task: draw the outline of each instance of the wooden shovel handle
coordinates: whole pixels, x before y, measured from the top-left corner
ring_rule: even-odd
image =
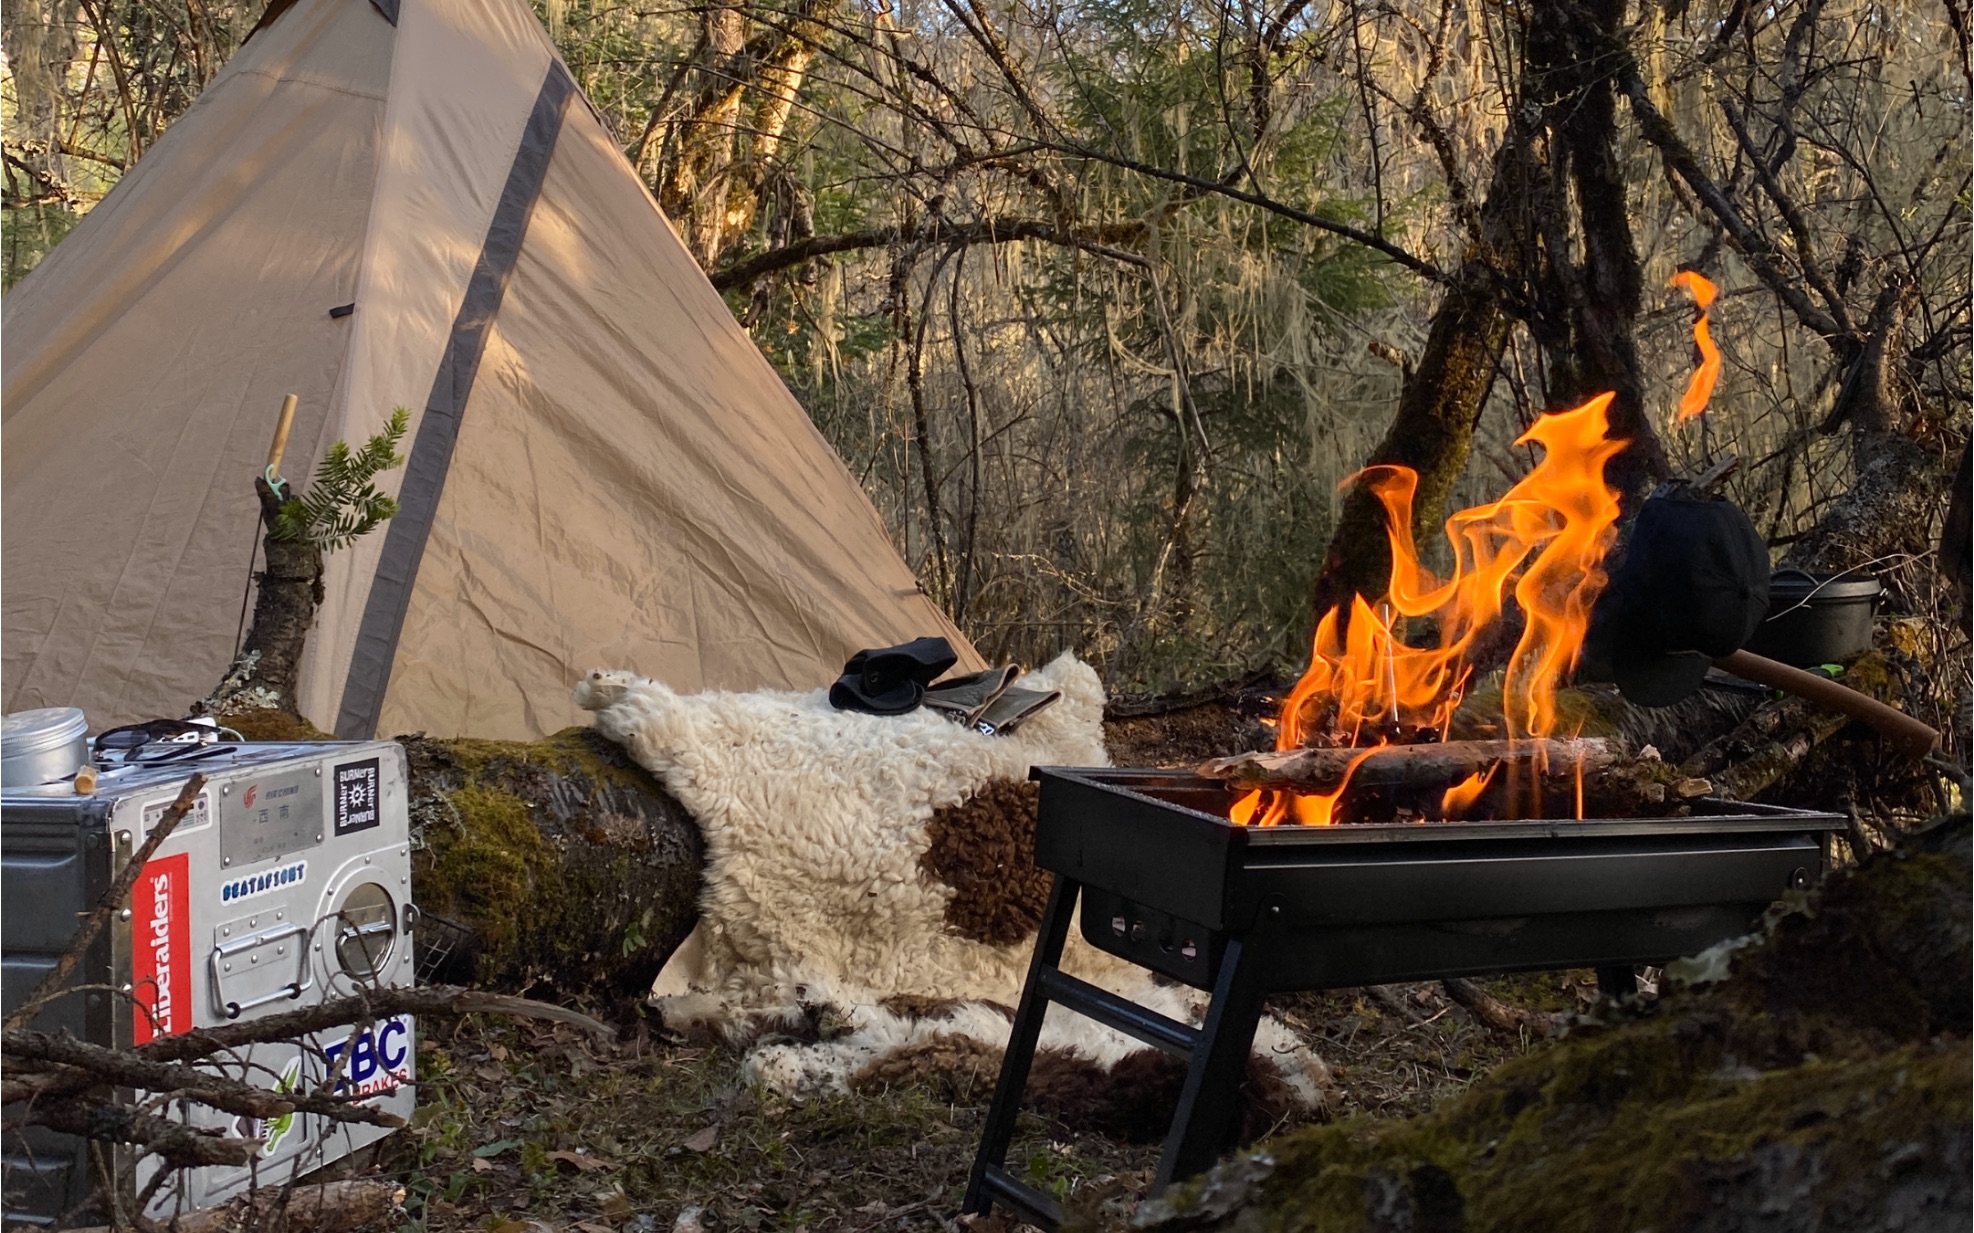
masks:
[[[1741,650],[1714,661],[1717,666],[1735,675],[1789,693],[1847,715],[1874,728],[1898,750],[1916,759],[1928,754],[1942,740],[1939,732],[1921,721],[1827,677],[1805,671]]]
[[[274,437],[270,445],[265,471],[268,476],[276,476],[283,458],[298,402],[297,395],[290,393],[285,396],[281,407]]]

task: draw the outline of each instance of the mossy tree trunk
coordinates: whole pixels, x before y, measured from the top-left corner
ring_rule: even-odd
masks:
[[[298,717],[296,695],[299,666],[317,610],[324,597],[323,581],[324,555],[320,547],[305,540],[275,538],[280,499],[264,479],[256,478],[255,487],[261,509],[263,569],[253,576],[257,587],[252,623],[238,653],[215,693],[194,706],[193,712],[226,716],[238,712],[272,711]]]
[[[611,999],[639,997],[696,922],[703,858],[701,836],[690,814],[616,745],[588,728],[571,728],[534,743],[401,736],[410,764],[416,901],[430,917],[423,938],[433,948],[457,943],[440,977],[492,989]]]
[[[1434,311],[1426,345],[1416,368],[1408,373],[1392,423],[1365,465],[1400,465],[1419,474],[1413,509],[1415,527],[1438,526],[1468,456],[1476,423],[1489,391],[1512,323],[1505,306],[1502,270],[1520,264],[1513,254],[1520,241],[1527,165],[1525,136],[1512,127],[1496,156],[1493,183],[1480,212],[1481,238],[1469,247],[1456,280]],[[1343,500],[1322,569],[1311,592],[1315,617],[1348,603],[1352,594],[1378,598],[1388,586],[1391,562],[1383,505],[1362,485],[1354,485]]]

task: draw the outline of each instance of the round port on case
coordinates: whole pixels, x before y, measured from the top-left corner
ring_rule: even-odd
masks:
[[[384,969],[396,942],[396,906],[388,891],[373,881],[357,884],[346,896],[337,910],[334,928],[336,958],[343,972],[357,981],[373,981]]]

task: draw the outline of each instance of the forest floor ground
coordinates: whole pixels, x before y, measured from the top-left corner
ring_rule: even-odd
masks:
[[[953,1228],[991,1091],[938,1092],[916,1086],[792,1102],[748,1089],[735,1051],[670,1044],[638,1022],[619,1043],[600,1046],[569,1027],[468,1021],[439,1027],[421,1042],[419,1108],[413,1132],[388,1139],[377,1163],[406,1184],[411,1228],[437,1233],[536,1233],[529,1223],[584,1233],[720,1233],[725,1230],[844,1231]],[[1309,1041],[1335,1072],[1337,1102],[1323,1117],[1415,1115],[1510,1057],[1544,1047],[1542,1040],[1489,1030],[1432,983],[1295,995],[1270,1006]],[[1032,1181],[1085,1210],[1129,1204],[1145,1194],[1159,1148],[1069,1131],[1025,1115],[1010,1160]],[[1595,999],[1594,974],[1572,971],[1478,982],[1498,997],[1534,1010],[1579,1009]]]

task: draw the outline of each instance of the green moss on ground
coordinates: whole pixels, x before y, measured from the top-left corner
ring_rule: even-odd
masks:
[[[1907,1167],[1915,1172],[1914,1198],[1948,1190],[1938,1166],[1953,1155],[1952,1136],[1969,1122],[1970,1061],[1963,1046],[1909,1045],[1885,1055],[1759,1073],[1713,1056],[1713,1068],[1697,1068],[1672,1031],[1605,1041],[1606,1048],[1564,1049],[1504,1066],[1480,1089],[1456,1099],[1432,1116],[1405,1123],[1347,1123],[1302,1131],[1268,1146],[1275,1167],[1261,1187],[1260,1220],[1242,1227],[1312,1233],[1352,1233],[1381,1226],[1367,1219],[1367,1205],[1409,1211],[1417,1228],[1595,1233],[1614,1230],[1707,1228],[1721,1189],[1756,1170],[1792,1175],[1829,1204],[1858,1209]],[[1774,1196],[1763,1196],[1754,1206],[1774,1206]]]
[[[1132,1225],[1143,1233],[1197,1230],[1303,1233],[1415,1230],[1420,1233],[1790,1230],[1965,1230],[1974,1212],[1968,1173],[1974,1162],[1974,1066],[1970,1066],[1969,823],[1963,813],[1906,846],[1832,879],[1801,911],[1778,919],[1762,939],[1718,961],[1682,965],[1695,983],[1648,1007],[1633,1005],[1578,1028],[1553,1048],[1509,1062],[1423,1116],[1404,1121],[1358,1118],[1288,1134],[1141,1209]]]

